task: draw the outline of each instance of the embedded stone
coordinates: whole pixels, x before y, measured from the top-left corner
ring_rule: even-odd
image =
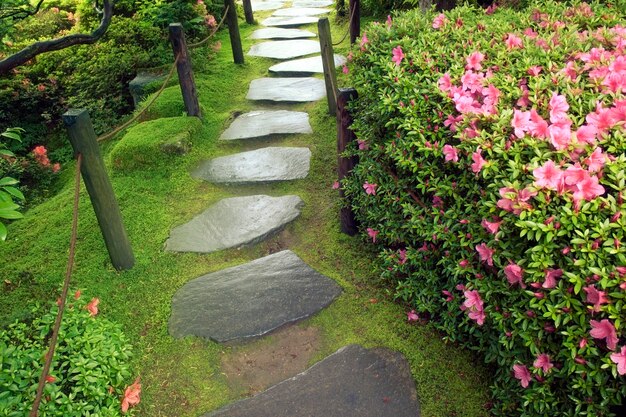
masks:
[[[257,243],[278,232],[300,215],[300,210],[304,203],[298,196],[291,195],[280,197],[272,197],[264,195],[255,195],[243,197],[227,198],[216,203],[187,223],[172,229],[169,237],[165,244],[165,250],[175,252],[190,252],[209,253],[224,249]]]
[[[282,76],[305,75],[316,73],[323,73],[323,65],[321,56],[316,56],[312,57],[304,58],[282,62],[269,68],[270,73]],[[334,57],[334,62],[336,67],[343,65],[347,62],[346,58],[343,56],[335,54]]]
[[[275,11],[271,16],[286,16],[290,17],[309,16],[316,16],[326,14],[330,12],[330,10],[321,8],[301,7],[292,7],[290,8],[280,9]]]
[[[307,16],[303,16],[299,17],[271,17],[267,18],[260,23],[264,26],[289,27],[292,27],[315,23],[317,23],[319,19],[317,17]]]
[[[292,78],[264,78],[253,80],[250,85],[246,98],[250,100],[264,100],[275,101],[298,102],[306,102],[320,100],[326,96],[324,80],[310,77],[294,77]]]
[[[263,42],[253,45],[248,53],[249,56],[253,56],[280,59],[289,59],[321,52],[319,42],[311,40],[299,40],[289,40],[271,41]]]
[[[334,281],[312,269],[291,251],[285,250],[245,264],[202,276],[189,282],[176,292],[172,300],[172,314],[169,321],[169,332],[174,337],[196,336],[220,342],[243,340],[263,335],[284,325],[309,317],[327,306],[341,293],[341,289]]]
[[[313,8],[326,7],[330,6],[334,4],[334,1],[330,0],[294,0],[292,4],[292,7],[296,8]]]
[[[255,138],[267,136],[274,134],[305,134],[312,133],[312,129],[309,122],[309,115],[305,112],[298,112],[283,110],[271,111],[259,110],[242,114],[234,120],[228,128],[220,135],[220,140],[231,140]]]
[[[308,38],[312,38],[318,36],[314,33],[309,31],[298,29],[288,29],[282,28],[271,27],[267,28],[262,28],[254,31],[250,37],[252,39],[293,39]]]
[[[133,101],[136,109],[144,98],[149,94],[158,90],[159,86],[157,83],[162,82],[166,77],[165,75],[146,72],[140,72],[134,79],[129,82],[129,90],[133,99]]]
[[[279,147],[269,147],[218,158],[203,162],[197,169],[192,172],[192,177],[205,180],[213,183],[236,184],[241,184],[292,180],[305,178],[309,172],[311,153],[308,148]]]
[[[258,416],[289,417],[296,416],[321,417],[420,417],[420,410],[415,385],[408,362],[401,353],[382,348],[368,349],[358,345],[350,345],[343,348],[294,377],[286,380],[253,397],[233,403],[202,417],[254,417]]]
[[[251,1],[252,10],[255,11],[261,11],[274,10],[282,8],[284,6],[284,2],[267,0],[268,1],[258,1],[255,0]]]

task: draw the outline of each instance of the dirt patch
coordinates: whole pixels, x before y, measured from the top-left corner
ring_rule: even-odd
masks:
[[[302,328],[298,326],[290,326],[273,334],[266,339],[258,341],[246,346],[234,347],[232,351],[222,357],[222,371],[230,387],[234,390],[243,394],[252,395],[260,392],[307,369],[309,362],[319,349],[321,344],[321,334],[319,329],[315,327]]]

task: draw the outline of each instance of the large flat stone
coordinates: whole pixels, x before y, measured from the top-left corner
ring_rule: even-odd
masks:
[[[294,0],[292,4],[292,7],[296,8],[311,8],[326,7],[330,6],[334,4],[334,0]]]
[[[290,40],[270,41],[258,43],[253,45],[248,53],[249,56],[253,56],[280,59],[289,59],[321,52],[319,42],[311,40],[300,40]]]
[[[291,39],[312,38],[318,36],[314,33],[309,31],[298,29],[290,29],[282,28],[270,27],[268,28],[262,28],[254,31],[250,37],[252,39]]]
[[[242,184],[279,181],[292,180],[305,178],[309,172],[311,153],[308,148],[281,147],[270,147],[213,159],[202,163],[197,169],[192,172],[193,177],[214,183],[233,184]]]
[[[264,26],[287,27],[295,27],[308,24],[317,23],[318,19],[317,17],[307,16],[302,16],[300,17],[271,17],[267,18],[260,23]]]
[[[304,58],[282,62],[269,68],[270,73],[283,76],[306,75],[317,73],[323,73],[323,65],[321,56],[316,56],[312,57]],[[343,56],[335,54],[334,57],[334,62],[336,67],[343,65],[347,62],[346,58]]]
[[[252,10],[255,11],[261,11],[274,10],[279,9],[283,7],[285,3],[280,1],[274,1],[270,0],[266,1],[252,0],[254,1],[251,1]]]
[[[219,201],[186,224],[176,227],[170,232],[170,236],[165,245],[166,251],[208,253],[228,248],[238,247],[256,243],[281,230],[286,225],[299,216],[303,201],[296,196],[273,197],[262,195],[230,198]]]
[[[286,16],[290,17],[309,16],[317,16],[329,13],[331,9],[326,9],[314,7],[293,7],[289,8],[281,9],[275,11],[271,16]]]
[[[324,80],[310,77],[294,77],[292,78],[264,78],[253,80],[250,85],[249,91],[246,98],[252,100],[286,101],[287,102],[306,102],[320,100],[326,96]]]
[[[283,251],[245,264],[202,276],[189,282],[176,293],[172,300],[172,315],[169,321],[169,332],[174,337],[197,336],[221,342],[246,339],[263,335],[281,326],[310,316],[328,305],[341,293],[341,289],[334,281],[312,269],[291,251]],[[269,416],[272,414],[255,414]]]
[[[226,406],[202,417],[383,417],[420,417],[420,411],[415,386],[408,363],[402,354],[385,349],[366,349],[357,345],[351,345],[343,348],[295,377],[284,381],[253,397]]]
[[[309,115],[305,112],[298,112],[283,110],[272,111],[266,110],[259,110],[242,114],[234,120],[228,128],[220,135],[220,140],[233,140],[255,138],[267,136],[274,134],[303,134],[312,133],[312,129],[309,122]]]

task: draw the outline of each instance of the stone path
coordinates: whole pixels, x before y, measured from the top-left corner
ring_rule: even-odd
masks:
[[[176,292],[172,300],[172,312],[169,322],[169,333],[176,338],[195,336],[220,342],[239,342],[262,336],[315,314],[330,304],[343,291],[333,280],[315,271],[291,251],[285,250],[247,263],[202,276],[188,282]],[[414,382],[407,363],[401,354],[384,349],[368,349],[353,345],[345,347],[303,372],[275,385],[253,397],[230,404],[204,416],[253,417],[420,417]],[[326,96],[324,80],[319,77],[307,76],[323,72],[320,55],[297,59],[293,58],[319,53],[319,44],[314,33],[297,27],[317,22],[318,16],[328,13],[331,0],[294,0],[290,8],[283,8],[285,3],[273,0],[252,0],[253,10],[279,10],[262,22],[263,27],[252,33],[251,39],[265,40],[252,46],[248,55],[284,60],[267,70],[273,76],[252,80],[246,98],[254,103],[273,102],[273,110],[259,108],[239,115],[220,136],[222,143],[237,140],[248,143],[257,138],[273,139],[278,136],[312,134],[308,114],[290,110],[291,103],[318,101]],[[250,195],[224,199],[212,205],[186,223],[173,228],[165,245],[166,251],[206,253],[258,243],[281,230],[300,215],[302,200],[296,195],[279,196]],[[190,173],[194,178],[230,186],[302,179],[308,176],[311,154],[308,148],[270,146],[203,161]],[[344,57],[335,55],[336,66],[346,63]]]

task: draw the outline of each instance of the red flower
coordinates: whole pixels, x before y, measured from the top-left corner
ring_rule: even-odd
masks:
[[[525,365],[517,364],[516,363],[513,367],[514,375],[516,379],[520,380],[521,386],[525,388],[528,387],[529,383],[532,379],[531,375],[529,371]]]
[[[91,316],[94,316],[98,314],[98,307],[97,307],[100,301],[98,298],[93,298],[86,306],[85,308],[88,310]]]
[[[130,406],[134,406],[140,402],[141,386],[139,382],[139,377],[137,377],[133,384],[126,388],[121,404],[121,409],[123,413],[127,412]]]
[[[590,322],[592,329],[590,332],[591,336],[596,339],[606,339],[607,347],[611,350],[615,350],[617,343],[618,339],[614,325],[607,319],[600,320],[602,321],[591,320]]]

